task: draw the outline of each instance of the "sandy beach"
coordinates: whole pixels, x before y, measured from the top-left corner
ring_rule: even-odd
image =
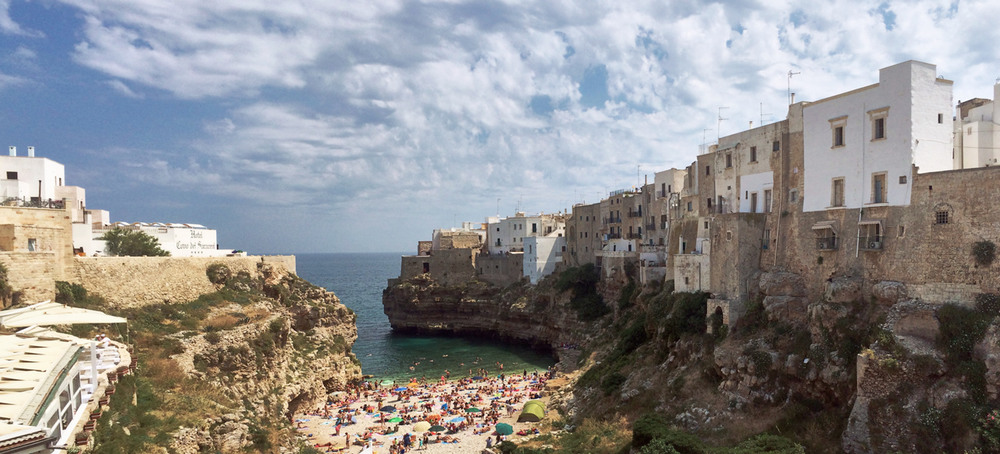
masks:
[[[395,453],[400,452],[455,453],[480,452],[487,447],[487,438],[495,445],[497,438],[496,424],[511,425],[514,437],[530,434],[541,422],[517,422],[525,403],[530,400],[540,400],[546,405],[548,400],[543,391],[548,375],[542,371],[533,373],[469,378],[448,381],[444,378],[431,382],[412,381],[403,385],[381,386],[369,382],[346,392],[338,393],[323,407],[295,417],[294,424],[298,432],[309,444],[322,452],[337,453]],[[407,439],[411,442],[403,452],[399,448]]]

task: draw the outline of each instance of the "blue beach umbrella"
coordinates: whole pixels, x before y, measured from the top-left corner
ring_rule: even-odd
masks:
[[[409,389],[406,387],[399,387],[394,389],[395,392],[407,391]]]
[[[450,420],[449,421],[449,422],[454,423],[464,422],[466,419],[465,417],[457,417]]]

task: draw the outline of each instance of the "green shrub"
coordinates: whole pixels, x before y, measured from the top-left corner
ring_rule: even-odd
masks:
[[[667,440],[663,438],[655,438],[653,441],[639,449],[638,454],[680,454],[673,446],[669,444]]]
[[[219,263],[212,263],[206,269],[206,274],[210,282],[219,285],[224,285],[232,276],[232,272],[225,264]]]
[[[212,331],[205,334],[205,340],[211,344],[215,345],[216,344],[221,341],[221,337],[218,332],[216,332]]]
[[[937,312],[940,327],[937,341],[939,346],[945,350],[947,362],[953,366],[972,359],[972,353],[975,346],[983,337],[993,317],[953,304],[945,304]]]
[[[671,340],[677,339],[686,334],[704,334],[707,326],[707,314],[706,316],[708,294],[701,292],[671,294],[673,301],[670,314],[665,321],[665,327]]]
[[[802,446],[782,436],[769,434],[762,434],[753,437],[745,441],[728,451],[729,454],[805,454],[805,448]]]
[[[1000,294],[992,293],[984,293],[976,295],[976,310],[986,315],[993,316],[1000,315]]]
[[[679,454],[701,454],[707,452],[706,448],[696,436],[687,433],[670,429],[670,422],[664,417],[655,413],[646,413],[638,418],[633,424],[633,434],[631,446],[637,449],[651,444],[653,440],[659,439],[666,445],[672,446]]]
[[[604,377],[604,378],[601,382],[601,388],[605,395],[610,395],[619,390],[623,384],[627,381],[627,377],[619,372],[614,372]]]
[[[570,306],[577,314],[578,318],[584,321],[594,321],[611,312],[611,310],[597,291],[597,284],[600,278],[598,270],[591,263],[580,267],[573,267],[566,270],[561,273],[555,284],[556,289],[561,292],[572,291]]]
[[[619,296],[618,304],[619,310],[625,311],[632,306],[639,289],[634,279],[630,279],[626,285],[622,290]]]
[[[768,324],[767,316],[761,299],[753,299],[748,302],[745,314],[736,322],[732,331],[735,335],[744,336],[755,334],[766,328]]]
[[[56,294],[55,301],[59,303],[69,305],[84,304],[87,300],[87,292],[83,285],[61,281],[56,281]]]
[[[495,446],[501,453],[506,454],[513,454],[517,448],[516,444],[510,441],[505,440]]]
[[[982,266],[988,266],[992,264],[995,259],[996,246],[993,242],[986,240],[982,241],[979,241],[973,244],[972,249],[972,254],[977,265]]]

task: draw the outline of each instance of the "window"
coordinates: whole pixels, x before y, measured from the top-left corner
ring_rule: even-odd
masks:
[[[731,168],[732,166],[732,153],[726,153],[726,168]]]
[[[832,180],[831,205],[833,207],[841,207],[845,205],[844,196],[845,192],[845,182],[844,178],[836,178]]]
[[[885,139],[885,118],[876,118],[873,122],[873,140]]]
[[[871,139],[872,141],[881,140],[886,138],[886,120],[889,109],[887,106],[879,109],[872,110],[868,112],[871,123],[872,134]]]
[[[796,189],[793,189],[789,190],[789,202],[792,203],[796,203],[798,200],[798,190]]]
[[[704,224],[704,229],[708,229],[709,228],[709,224],[708,221],[704,221],[703,226]]]
[[[829,120],[832,134],[832,144],[831,148],[841,147],[845,146],[846,140],[845,130],[848,117],[845,115]]]
[[[764,198],[763,213],[771,213],[772,197],[772,190],[764,190]]]
[[[687,202],[687,211],[692,211],[692,202]]]
[[[886,173],[881,173],[879,174],[873,174],[872,181],[872,203],[887,203],[886,190]]]
[[[904,237],[905,235],[905,226],[903,225],[899,225],[898,228],[898,237]]]
[[[949,212],[942,210],[935,212],[935,224],[949,224]]]
[[[899,177],[899,184],[906,184],[907,182],[907,177],[904,175]]]
[[[537,225],[536,223],[532,223],[532,233],[537,233]]]
[[[750,162],[757,162],[757,153],[756,146],[751,146],[750,149]]]
[[[765,229],[762,241],[762,249],[768,249],[771,241],[771,230],[769,229]]]
[[[31,238],[29,238],[27,248],[28,246],[28,251],[32,252],[37,250],[37,239]]]
[[[780,151],[780,141],[773,141],[772,146],[772,151],[774,152],[776,152]]]
[[[705,169],[706,167],[706,176],[709,176],[710,174],[710,166],[706,166]]]
[[[707,206],[710,210],[712,207],[712,198],[708,198],[706,199],[707,203]]]
[[[757,213],[758,192],[755,192],[750,194],[750,212],[753,213]]]
[[[939,124],[943,124],[943,114],[941,113],[940,112],[937,116],[938,122]]]
[[[17,180],[18,178],[18,172],[9,171],[7,172],[6,173],[6,179],[11,180]]]

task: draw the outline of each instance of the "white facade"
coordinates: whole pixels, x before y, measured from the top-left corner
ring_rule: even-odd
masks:
[[[761,173],[749,175],[745,175],[740,178],[739,186],[742,192],[739,202],[739,212],[744,213],[767,213],[771,211],[774,196],[773,191],[773,172],[770,171]]]
[[[943,120],[950,114],[952,82],[937,77],[935,65],[912,61],[880,69],[879,83],[804,105],[803,111],[804,169],[803,211],[818,211],[833,208],[859,208],[867,206],[908,205],[910,200],[913,164],[922,172],[947,170],[952,168],[951,149],[952,124]]]
[[[488,219],[487,232],[488,247],[491,254],[500,254],[510,252],[524,252],[525,238],[532,237],[547,236],[558,230],[561,231],[565,229],[565,221],[558,216],[541,214],[536,216],[527,216],[522,211],[514,216],[499,220],[492,218]]]
[[[540,279],[553,273],[558,263],[562,263],[566,248],[566,239],[560,230],[558,234],[542,237],[528,237],[524,238],[523,275],[528,277],[532,285],[537,284]]]
[[[996,102],[1000,97],[1000,83],[994,85],[994,96],[993,100],[972,109],[962,118],[960,111],[955,121],[954,140],[954,168],[958,169],[982,167],[999,165],[1000,155],[1000,125],[995,124],[1000,118],[1000,105]]]
[[[107,255],[104,251],[105,242],[98,239],[107,231],[117,228],[121,228],[141,231],[152,236],[158,240],[161,248],[174,257],[221,257],[234,254],[233,249],[219,249],[217,241],[217,231],[195,224],[153,223],[136,223],[128,224],[119,222],[111,225],[107,225],[91,229],[90,241],[82,242],[75,247],[82,248],[84,253],[89,256],[100,255]]]

